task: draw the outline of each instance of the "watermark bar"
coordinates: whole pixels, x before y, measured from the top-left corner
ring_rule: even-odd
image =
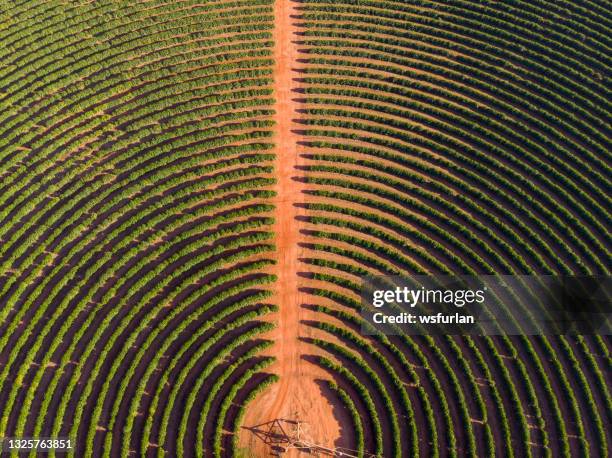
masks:
[[[369,335],[381,332],[388,335],[531,335],[593,334],[612,335],[612,276],[606,275],[590,276],[539,276],[515,275],[445,276],[368,276],[363,279],[361,293],[363,326],[362,332]]]

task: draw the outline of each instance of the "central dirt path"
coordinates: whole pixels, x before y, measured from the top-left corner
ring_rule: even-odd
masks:
[[[314,318],[314,313],[302,307],[304,297],[298,290],[305,280],[298,275],[300,268],[299,259],[303,254],[299,245],[301,224],[298,217],[304,214],[304,210],[294,204],[304,202],[304,184],[294,178],[302,174],[296,167],[301,165],[299,137],[293,130],[299,128],[294,121],[298,115],[294,79],[298,76],[295,70],[298,56],[294,20],[299,13],[295,8],[296,2],[289,0],[276,0],[274,38],[276,119],[276,166],[275,231],[278,254],[275,272],[278,278],[273,302],[279,305],[279,312],[275,317],[278,327],[269,337],[276,342],[268,353],[278,360],[269,370],[280,376],[280,380],[262,394],[249,405],[243,423],[247,428],[277,419],[298,419],[303,422],[308,436],[317,443],[333,447],[340,436],[340,426],[337,419],[338,411],[333,406],[320,381],[328,378],[327,374],[317,366],[305,360],[302,356],[315,353],[312,346],[300,341],[299,336],[309,336],[312,332],[300,321]],[[239,440],[240,448],[257,457],[270,456],[271,449],[247,430],[241,430]],[[290,456],[298,456],[294,450]]]

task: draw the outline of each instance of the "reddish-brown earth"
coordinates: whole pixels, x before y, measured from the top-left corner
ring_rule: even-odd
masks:
[[[303,190],[304,184],[294,178],[300,175],[296,167],[301,165],[299,137],[294,131],[300,127],[293,122],[297,115],[294,73],[298,55],[293,17],[297,14],[295,3],[289,0],[275,0],[275,67],[274,71],[276,107],[276,166],[275,231],[278,254],[276,269],[277,280],[274,301],[279,307],[279,313],[274,316],[278,328],[268,336],[275,342],[269,353],[277,359],[271,370],[280,376],[280,380],[255,399],[249,406],[243,424],[246,428],[279,419],[299,420],[304,423],[305,432],[313,442],[327,446],[340,445],[340,423],[345,424],[344,416],[325,393],[320,380],[329,378],[325,371],[303,358],[316,352],[312,346],[300,341],[300,337],[310,337],[312,329],[300,323],[304,320],[314,319],[313,312],[302,307],[304,296],[299,291],[305,280],[298,275],[300,269],[299,260],[303,250],[300,246],[300,223],[297,218],[303,214],[303,209],[298,206],[304,199]],[[252,456],[271,456],[271,449],[248,430],[244,429],[240,432],[239,448]],[[289,456],[299,456],[299,452],[293,450]]]

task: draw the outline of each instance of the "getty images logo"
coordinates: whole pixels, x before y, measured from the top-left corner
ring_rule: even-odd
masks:
[[[402,287],[398,286],[393,289],[377,289],[372,292],[372,305],[377,308],[383,307],[384,305],[393,303],[413,307],[419,304],[452,304],[458,307],[462,307],[467,304],[477,303],[482,304],[485,300],[485,295],[486,287],[482,289],[429,289],[422,287],[418,289],[410,288],[406,286]]]

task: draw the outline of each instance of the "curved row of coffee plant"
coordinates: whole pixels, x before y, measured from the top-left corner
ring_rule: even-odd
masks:
[[[367,274],[575,274],[608,273],[612,261],[610,233],[610,62],[612,9],[604,2],[494,1],[302,0],[298,19],[300,56],[296,97],[302,108],[297,116],[304,147],[305,217],[302,267],[308,306],[318,311],[313,351],[333,379],[332,385],[358,431],[352,449],[387,456],[608,456],[612,400],[605,372],[611,364],[607,337],[493,337],[363,336],[360,314],[360,280]]]
[[[31,0],[2,3],[0,25],[0,437],[27,436],[68,437],[73,440],[75,456],[186,455],[218,456],[231,454],[232,443],[224,432],[237,426],[245,402],[275,378],[264,373],[271,359],[260,354],[270,343],[261,336],[273,326],[262,317],[276,308],[270,304],[274,242],[271,230],[272,164],[272,0],[246,0],[54,2]]]

